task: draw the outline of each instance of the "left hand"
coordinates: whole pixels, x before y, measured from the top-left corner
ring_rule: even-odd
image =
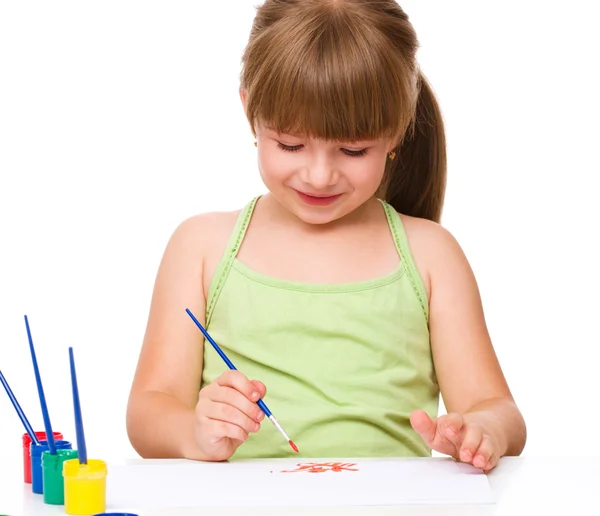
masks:
[[[483,426],[477,423],[467,421],[461,414],[451,413],[432,419],[425,411],[417,410],[412,413],[410,419],[412,426],[430,448],[440,453],[451,456],[456,459],[487,471],[493,469],[497,464],[501,453],[499,445]]]

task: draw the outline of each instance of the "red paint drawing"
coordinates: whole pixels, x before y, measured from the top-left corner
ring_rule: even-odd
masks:
[[[329,471],[337,472],[346,471],[358,471],[358,468],[352,468],[357,465],[354,463],[328,462],[325,463],[313,463],[297,464],[297,469],[289,470],[282,470],[282,472],[301,472],[303,471],[311,473],[321,473]]]

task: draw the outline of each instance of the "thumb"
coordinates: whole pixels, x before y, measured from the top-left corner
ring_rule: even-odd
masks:
[[[416,432],[420,434],[423,439],[428,445],[433,442],[436,434],[437,424],[436,420],[432,419],[424,410],[414,410],[410,416],[410,421],[413,428]]]
[[[259,393],[260,398],[263,399],[266,393],[266,386],[261,382],[257,380],[252,380],[251,382],[256,388]]]

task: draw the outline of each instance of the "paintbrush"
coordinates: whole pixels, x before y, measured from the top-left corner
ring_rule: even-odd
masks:
[[[186,311],[213,347],[231,370],[238,370],[229,359],[195,317],[187,307]],[[288,436],[261,398],[256,403],[288,442],[294,451],[298,453],[299,451],[295,443]]]
[[[80,464],[87,464],[87,450],[84,431],[81,407],[74,359],[73,348],[69,346],[69,354],[71,377],[74,411],[78,457]]]
[[[50,454],[56,455],[56,448],[50,419],[43,387],[38,365],[34,346],[27,315],[24,316],[26,327],[32,360],[34,372],[36,380],[41,407],[46,433],[46,438]]]
[[[0,383],[2,383],[6,391],[8,396],[14,407],[20,419],[24,426],[27,433],[35,445],[41,445],[28,420],[18,402],[2,372],[0,370]]]

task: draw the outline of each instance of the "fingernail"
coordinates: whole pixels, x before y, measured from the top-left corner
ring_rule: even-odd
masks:
[[[450,435],[455,436],[456,434],[457,433],[455,428],[453,427],[448,427],[448,429],[447,430]]]
[[[254,427],[254,431],[258,431],[260,429],[260,425],[259,423],[255,423]]]
[[[252,393],[252,399],[258,399],[259,396],[258,391],[257,393],[256,391]]]
[[[257,421],[262,421],[265,415],[264,412],[260,411],[256,418]]]
[[[479,456],[476,456],[473,462],[473,465],[477,467],[483,468],[485,465],[485,460],[482,456],[478,455]]]
[[[469,461],[471,458],[471,452],[467,450],[463,450],[461,453],[461,459],[464,461]]]

